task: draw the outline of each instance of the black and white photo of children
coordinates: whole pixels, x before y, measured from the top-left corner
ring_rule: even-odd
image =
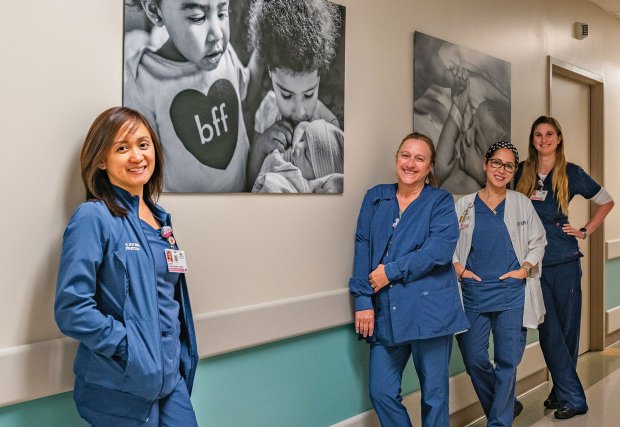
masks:
[[[125,0],[124,75],[123,104],[143,113],[161,140],[165,160],[164,192],[343,192],[344,134],[344,66],[345,8],[325,0]]]
[[[465,194],[477,191],[483,186],[485,178],[482,166],[483,157],[490,145],[499,141],[510,141],[511,123],[511,94],[510,90],[511,74],[510,63],[419,32],[414,33],[414,130],[429,135],[436,145],[437,156],[434,171],[439,186],[454,194]]]

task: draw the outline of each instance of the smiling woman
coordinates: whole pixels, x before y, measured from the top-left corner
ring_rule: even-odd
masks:
[[[434,185],[434,178],[431,169],[435,160],[435,153],[434,146],[420,135],[417,139],[410,138],[403,141],[398,150],[396,157],[396,172],[400,193],[403,200],[403,205],[408,205],[408,199],[412,198],[420,192],[426,181]],[[433,182],[429,182],[432,178]]]
[[[515,398],[516,369],[524,352],[526,340],[526,327],[535,328],[544,318],[544,308],[540,283],[540,266],[546,242],[544,229],[531,203],[526,196],[506,188],[513,178],[519,158],[517,149],[509,142],[501,141],[491,145],[487,151],[482,166],[486,179],[484,188],[478,192],[463,196],[456,204],[456,211],[459,218],[460,235],[453,261],[455,270],[461,283],[464,309],[470,324],[469,330],[456,336],[466,368],[487,418],[488,425],[512,425],[513,418],[523,407]],[[489,360],[488,347],[490,330],[493,334],[495,367]]]
[[[554,416],[560,419],[566,419],[587,412],[588,407],[584,391],[576,370],[576,363],[578,355],[581,314],[581,278],[580,251],[577,239],[584,240],[601,225],[614,206],[614,201],[607,191],[577,165],[566,161],[564,150],[565,141],[560,124],[554,117],[541,116],[532,123],[529,140],[528,157],[522,164],[516,178],[517,189],[532,200],[533,205],[544,225],[549,243],[542,262],[544,267],[541,279],[546,311],[545,322],[538,326],[541,348],[553,380],[554,386],[544,404],[545,408],[556,409]],[[569,203],[576,194],[593,201],[597,206],[588,222],[581,227],[569,223],[568,212]]]
[[[80,159],[87,201],[77,207],[65,230],[58,276],[55,306],[55,319],[61,331],[80,342],[74,365],[75,379],[74,397],[80,415],[93,425],[152,426],[172,425],[197,426],[190,396],[198,358],[193,322],[185,277],[184,253],[175,244],[169,214],[154,202],[162,191],[163,165],[159,140],[142,115],[125,107],[115,107],[101,113],[92,124],[83,146]]]
[[[399,426],[410,426],[410,419],[400,395],[403,370],[411,355],[421,383],[423,415],[423,425],[449,425],[448,398],[448,370],[453,334],[467,329],[468,325],[462,309],[455,273],[451,265],[451,258],[458,236],[458,229],[452,196],[445,191],[435,188],[432,170],[435,159],[435,149],[432,141],[424,135],[414,132],[404,138],[397,151],[395,170],[398,183],[379,185],[371,188],[365,196],[358,219],[355,243],[354,271],[348,285],[355,301],[355,330],[370,343],[369,391],[371,400],[382,425]]]
[[[127,124],[119,130],[112,145],[109,149],[107,154],[100,164],[99,169],[106,171],[111,184],[124,189],[132,194],[142,197],[144,185],[148,183],[155,168],[155,150],[150,131],[142,122],[133,125]]]

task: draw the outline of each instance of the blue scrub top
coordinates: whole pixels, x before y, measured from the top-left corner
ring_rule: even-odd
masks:
[[[475,215],[475,226],[472,237],[472,246],[466,262],[466,268],[475,274],[483,280],[479,282],[473,279],[463,278],[461,282],[464,308],[468,311],[475,312],[492,312],[524,307],[524,297],[525,279],[508,278],[500,281],[499,277],[510,271],[519,269],[520,266],[504,221],[505,200],[498,205],[494,212],[476,195],[474,203]]]
[[[547,243],[542,263],[543,267],[574,261],[583,256],[579,249],[577,238],[568,235],[562,231],[562,225],[569,223],[568,217],[561,212],[558,201],[552,187],[553,170],[544,179],[540,180],[536,188],[548,191],[545,201],[532,200],[532,204],[545,228]],[[566,171],[568,179],[569,203],[576,194],[588,199],[594,197],[602,187],[595,181],[580,167],[572,163],[567,163]],[[522,162],[515,177],[515,184],[520,180],[522,169]],[[574,227],[579,228],[586,224],[573,224]]]
[[[155,265],[157,295],[163,355],[164,379],[160,397],[166,396],[172,392],[180,378],[179,365],[180,346],[179,335],[180,326],[179,317],[179,303],[174,299],[175,289],[179,281],[180,273],[173,273],[168,271],[165,253],[165,249],[171,249],[170,244],[161,235],[161,229],[155,229],[145,222],[141,221],[142,228],[148,241]]]
[[[388,285],[379,291],[376,295],[374,300],[375,306],[375,327],[376,343],[385,346],[392,346],[397,345],[394,339],[390,311],[391,304],[390,303],[389,292],[387,292]],[[404,211],[400,211],[398,202],[395,197],[392,209],[392,216],[394,219],[392,227],[395,230]],[[389,250],[392,238],[390,236],[390,240],[386,247],[386,251],[379,263],[384,264],[387,257],[389,257]],[[399,346],[405,343],[398,343]]]

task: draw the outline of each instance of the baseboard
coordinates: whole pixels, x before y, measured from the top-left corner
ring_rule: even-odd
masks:
[[[606,311],[606,334],[611,334],[616,331],[620,329],[620,306],[611,309]]]
[[[352,308],[348,288],[311,295],[194,316],[200,358],[208,357],[343,325],[352,322]],[[64,392],[73,389],[73,379],[72,367],[78,343],[70,338],[59,338],[52,340],[0,349],[0,376],[4,385],[0,390],[0,407]]]
[[[613,332],[610,334],[606,335],[604,344],[605,348],[607,348],[611,346],[620,342],[620,330],[616,330],[618,331]]]
[[[475,403],[463,409],[451,414],[450,419],[450,426],[454,427],[469,426],[484,417],[484,412],[478,400]],[[548,372],[545,365],[533,374],[524,378],[519,379],[516,386],[516,395],[521,396],[538,387],[542,384],[548,381]]]
[[[464,425],[478,418],[483,414],[479,404],[469,376],[464,372],[450,378],[450,403],[451,425]],[[517,388],[520,394],[525,392],[522,385],[527,385],[528,391],[546,380],[544,359],[538,342],[534,342],[526,347],[522,361],[517,372],[518,383]],[[381,427],[373,409],[337,423],[332,427]],[[420,391],[404,396],[403,402],[410,415],[413,425],[421,425],[420,406]],[[476,405],[480,410],[476,411]]]

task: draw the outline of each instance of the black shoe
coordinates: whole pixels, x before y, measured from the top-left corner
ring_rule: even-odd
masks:
[[[515,399],[514,406],[513,419],[517,418],[521,413],[524,407],[522,403],[519,401]]]
[[[579,410],[571,408],[566,407],[562,407],[557,410],[554,413],[555,418],[560,419],[569,419],[575,416],[576,415],[581,415],[586,413],[588,409],[584,410]]]
[[[561,408],[561,403],[560,401],[556,401],[549,399],[548,399],[544,401],[544,406],[549,409],[557,409]]]

